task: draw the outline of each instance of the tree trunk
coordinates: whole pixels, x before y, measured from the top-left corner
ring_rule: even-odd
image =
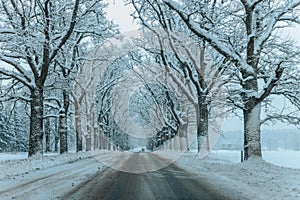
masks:
[[[84,105],[86,120],[86,133],[85,137],[86,143],[86,151],[91,151],[92,147],[92,129],[91,124],[92,124],[91,120],[92,120],[91,116],[90,109],[89,109],[91,105],[88,103],[90,103],[87,94],[85,97]]]
[[[98,149],[102,149],[103,147],[102,135],[102,131],[103,130],[99,129],[98,134]]]
[[[183,124],[180,126],[178,131],[179,135],[178,139],[179,141],[179,150],[182,151],[187,150],[188,146],[187,139],[187,130],[188,124],[186,123],[184,124]]]
[[[54,147],[55,145],[54,150],[56,152],[58,152],[58,147],[59,137],[58,122],[56,117],[55,122],[55,130],[54,131],[55,133],[54,144],[55,142]]]
[[[86,151],[91,151],[91,135],[88,133],[86,136]]]
[[[108,139],[103,130],[101,132],[101,148],[105,150],[108,150]]]
[[[196,107],[197,121],[197,149],[199,154],[200,152],[200,151],[204,144],[204,142],[206,139],[208,135],[208,116],[209,112],[208,110],[208,106],[206,102],[205,103],[206,99],[205,97],[199,97],[198,100],[198,106]],[[206,146],[207,150],[209,150],[209,146]]]
[[[76,128],[76,152],[82,151],[83,147],[82,149],[82,137],[81,130]]]
[[[107,150],[109,150],[110,152],[111,148],[111,143],[108,137],[107,139]]]
[[[244,159],[246,160],[250,158],[252,156],[257,156],[262,157],[261,151],[260,126],[260,122],[261,104],[258,104],[247,110],[243,110],[244,120]]]
[[[60,113],[59,116],[59,122],[60,140],[60,152],[61,154],[67,152],[68,152],[68,125],[67,120],[69,104],[69,94],[67,90],[63,89],[63,108]]]
[[[99,134],[98,129],[95,125],[94,127],[94,150],[99,149]]]
[[[30,103],[31,107],[30,124],[30,132],[29,145],[29,149],[28,156],[30,157],[36,154],[42,154],[43,150],[43,91],[42,87],[38,88],[35,88],[31,90],[31,99]]]
[[[60,154],[65,153],[63,152],[67,152],[67,141],[66,143],[67,135],[66,137],[67,133],[66,127],[67,123],[66,125],[66,119],[64,115],[64,113],[62,110],[59,114],[59,132],[60,148]]]
[[[91,151],[92,149],[92,136],[90,122],[90,118],[88,117],[89,115],[87,117],[87,128],[86,143],[86,151]]]
[[[260,121],[261,108],[261,104],[255,97],[251,97],[250,92],[258,92],[258,81],[257,74],[250,73],[246,71],[242,73],[243,78],[247,80],[243,85],[243,90],[247,92],[241,93],[244,104],[243,114],[244,120],[244,159],[247,160],[251,157],[254,156],[262,157],[261,150],[260,133],[261,119]],[[257,70],[257,64],[256,60],[253,56],[252,50],[254,43],[250,49],[250,53],[248,53],[248,59],[247,63],[253,67],[253,69]],[[252,79],[246,79],[250,77]]]
[[[78,105],[76,100],[74,97],[75,111],[75,120],[76,136],[76,152],[82,151],[82,140],[81,123],[81,119],[79,118],[80,116],[79,111],[80,113],[79,109],[79,105]]]
[[[94,134],[94,150],[99,149],[99,135],[98,134]]]
[[[48,118],[46,119],[45,120],[44,128],[45,132],[45,152],[50,152],[50,119]]]

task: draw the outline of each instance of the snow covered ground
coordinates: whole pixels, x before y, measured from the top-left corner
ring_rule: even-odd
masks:
[[[27,159],[27,153],[1,153],[0,156],[0,179],[12,177],[20,175],[27,174],[30,172],[45,169],[59,165],[70,163],[83,159],[85,159],[93,157],[89,152],[81,152],[77,154],[75,153],[62,154],[64,155],[52,154],[52,153],[44,155],[42,158],[42,160],[38,159]]]
[[[69,153],[61,155],[55,155],[55,154],[43,156],[42,160],[38,159],[25,159],[19,154],[15,154],[15,156],[1,154],[2,158],[0,162],[0,200],[13,199],[30,199],[34,200],[47,199],[60,199],[64,194],[83,182],[87,181],[98,172],[102,172],[106,167],[93,157],[95,155],[104,154],[108,151],[99,151],[92,154],[88,152],[74,153]],[[5,161],[3,157],[10,158],[14,157],[14,159]],[[16,159],[18,157],[24,159]]]
[[[300,151],[282,150],[278,151],[263,151],[263,157],[267,162],[280,166],[292,168],[296,168],[300,169]]]
[[[240,163],[240,152],[236,151],[214,151],[206,158],[200,161],[194,152],[188,152],[176,162],[177,165],[205,180],[209,186],[227,195],[229,199],[235,199],[235,194],[240,194],[251,199],[282,199],[293,200],[300,199],[300,152],[289,151],[269,152],[264,152],[264,159],[268,161],[266,162],[260,159],[252,159],[246,162]],[[35,197],[47,197],[47,199],[57,199],[75,186],[87,180],[95,174],[104,170],[106,167],[97,160],[88,152],[82,152],[78,154],[72,153],[61,155],[49,154],[44,156],[42,160],[34,159],[26,159],[26,154],[0,154],[0,199],[23,199],[30,196],[37,188],[45,188],[42,194],[34,192]],[[97,154],[107,154],[107,151],[101,151]],[[291,168],[281,167],[281,166],[288,166]],[[271,165],[268,162],[276,163]],[[33,184],[31,180],[36,180]],[[52,177],[49,183],[49,177]]]
[[[197,175],[201,179],[206,179],[209,185],[226,194],[229,191],[235,191],[234,193],[249,197],[251,199],[294,200],[300,199],[300,169],[296,169],[277,166],[269,163],[261,159],[254,158],[240,164],[240,152],[228,151],[217,151],[212,153],[206,158],[202,160],[197,159],[197,156],[192,152],[187,153],[177,161],[177,164],[183,168]],[[297,159],[297,162],[289,161],[289,164],[299,168],[300,152],[265,152],[263,157],[267,157],[269,161],[273,160],[278,165],[287,165],[286,160],[290,160],[283,157]],[[232,198],[233,193],[229,194],[227,196]]]
[[[26,159],[28,156],[27,157],[28,153],[23,152],[19,152],[17,153],[0,153],[0,162],[2,161],[11,160],[15,160]]]

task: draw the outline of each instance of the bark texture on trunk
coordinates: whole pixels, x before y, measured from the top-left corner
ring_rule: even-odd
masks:
[[[178,131],[178,137],[174,137],[180,141],[178,141],[179,143],[179,150],[182,151],[186,150],[188,148],[187,133],[188,124],[187,123],[180,125]]]
[[[51,148],[50,150],[50,132],[51,134],[50,125],[50,119],[48,118],[46,119],[45,120],[44,128],[45,132],[45,150],[46,152],[50,152]]]
[[[86,134],[86,151],[91,151],[92,147],[90,146],[92,145],[91,136],[89,133],[87,136]]]
[[[64,89],[63,92],[63,108],[60,113],[59,117],[59,121],[60,139],[60,151],[61,155],[63,153],[68,152],[68,125],[67,121],[68,117],[68,111],[70,99],[69,98],[69,93],[68,91]]]
[[[30,105],[31,105],[30,126],[29,149],[28,156],[30,157],[36,154],[42,154],[43,152],[43,91],[42,87],[38,87],[31,90],[31,100]]]
[[[99,131],[98,138],[98,149],[102,149],[103,147],[102,134],[101,128]]]
[[[75,98],[74,97],[75,113],[75,120],[76,136],[76,152],[82,151],[83,147],[82,146],[82,130],[79,110],[79,106]]]
[[[204,144],[205,139],[208,135],[208,117],[209,113],[208,106],[206,102],[205,97],[199,97],[198,100],[198,104],[196,108],[197,120],[197,130],[198,154]]]
[[[67,123],[66,124],[66,119],[63,112],[61,112],[59,116],[59,132],[60,148],[60,152],[61,154],[66,152],[68,151],[67,142],[67,131],[66,127]]]
[[[59,137],[58,119],[56,117],[55,122],[55,136],[54,141],[55,139],[54,144],[55,142],[55,148],[54,148],[56,153],[57,151],[58,153],[58,149]]]
[[[243,88],[242,96],[244,105],[243,111],[244,123],[244,159],[246,160],[253,156],[257,156],[261,157],[260,130],[261,123],[260,119],[261,107],[259,100],[254,97],[253,98],[251,93],[258,93],[258,69],[259,71],[258,65],[260,57],[255,51],[255,42],[256,38],[253,34],[253,22],[254,18],[253,17],[254,11],[251,7],[245,8],[246,14],[246,25],[247,35],[250,36],[247,46],[247,64],[252,67],[251,71],[243,69],[242,72],[241,70],[243,79],[246,81],[242,84]]]
[[[261,134],[260,126],[260,122],[261,104],[257,104],[252,108],[243,111],[244,119],[244,159],[246,160],[250,158],[252,156],[257,156],[262,157],[261,150],[261,141],[260,132]]]
[[[95,125],[94,130],[94,150],[99,149],[99,136],[98,129]]]

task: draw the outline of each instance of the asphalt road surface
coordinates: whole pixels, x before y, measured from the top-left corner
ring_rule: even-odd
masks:
[[[142,167],[144,162],[147,166],[150,162],[153,163],[160,164],[160,159],[155,156],[147,155],[147,156],[143,153],[134,153],[124,164],[124,171],[120,171],[110,168],[105,169],[104,171],[100,172],[65,195],[62,199],[91,200],[153,200],[171,200],[175,199],[192,200],[200,199],[201,200],[211,200],[220,199],[224,200],[225,198],[220,195],[214,193],[211,189],[200,183],[198,179],[193,175],[181,169],[172,163],[166,167],[154,171],[143,173],[128,173],[129,169],[137,166]],[[148,162],[145,162],[144,158],[147,157]]]

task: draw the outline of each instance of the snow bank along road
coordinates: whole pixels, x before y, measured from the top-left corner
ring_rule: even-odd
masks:
[[[89,157],[84,159],[44,169],[37,169],[33,171],[25,172],[27,173],[5,178],[0,179],[0,200],[12,199],[33,200],[38,200],[61,199],[60,197],[67,191],[71,190],[71,188],[87,180],[96,173],[103,169],[103,165],[93,158]],[[15,166],[11,166],[12,168]]]
[[[87,158],[78,161],[49,168],[37,170],[29,173],[9,178],[5,178],[1,180],[0,195],[0,200],[11,199],[30,199],[34,200],[53,199],[120,199],[124,200],[129,199],[203,199],[207,200],[212,199],[226,199],[221,194],[217,194],[214,189],[206,186],[205,180],[201,180],[192,175],[173,164],[156,171],[144,173],[131,173],[115,170],[111,168],[105,167],[96,158]],[[126,171],[144,168],[147,169],[149,165],[156,166],[161,166],[165,161],[156,155],[143,153],[132,153],[122,165],[122,170]]]

